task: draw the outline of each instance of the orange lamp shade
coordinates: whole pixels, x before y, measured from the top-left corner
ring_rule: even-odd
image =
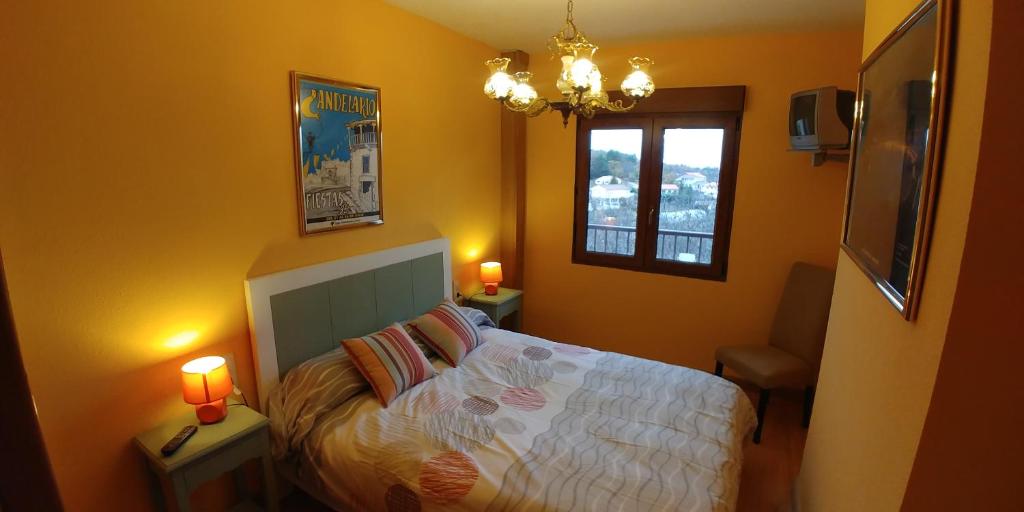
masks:
[[[233,392],[233,385],[225,359],[219,356],[207,356],[190,361],[181,367],[182,373],[183,397],[185,402],[195,405],[197,414],[202,423],[212,423],[222,420],[227,414],[226,398]]]
[[[481,264],[480,273],[480,280],[485,284],[485,293],[488,295],[496,295],[498,290],[498,285],[503,279],[501,265],[499,262],[485,262]]]

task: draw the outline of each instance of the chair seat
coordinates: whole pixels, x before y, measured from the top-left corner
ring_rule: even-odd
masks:
[[[812,384],[811,371],[807,364],[801,359],[773,346],[767,345],[739,345],[719,347],[716,351],[715,357],[717,361],[732,369],[742,377],[763,389],[772,389],[780,387],[798,387]]]

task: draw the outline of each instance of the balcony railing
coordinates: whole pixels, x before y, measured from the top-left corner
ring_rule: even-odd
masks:
[[[713,233],[692,232],[675,230],[659,230],[657,237],[657,259],[710,265],[713,242]],[[587,229],[586,250],[591,252],[626,255],[631,256],[635,254],[636,242],[636,231],[634,227],[598,225],[589,224]]]
[[[350,142],[353,147],[362,146],[374,146],[378,144],[377,133],[372,131],[368,131],[360,133],[351,133]]]

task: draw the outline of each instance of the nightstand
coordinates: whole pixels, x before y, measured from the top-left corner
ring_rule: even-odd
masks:
[[[512,330],[520,332],[521,324],[521,317],[522,291],[506,288],[499,288],[497,295],[486,295],[482,293],[474,295],[468,299],[468,306],[482,311],[490,317],[497,327],[501,327],[500,321],[510,315],[514,315],[512,319]]]
[[[277,511],[278,507],[272,460],[270,455],[269,422],[266,417],[247,407],[239,405],[232,405],[226,418],[218,423],[200,426],[194,413],[179,417],[135,438],[135,443],[146,457],[149,467],[158,480],[167,482],[174,495],[180,511],[190,511],[189,496],[199,485],[228,471],[233,471],[238,494],[243,503],[235,509],[246,510],[259,510],[248,499],[248,490],[242,464],[250,459],[259,458],[262,462],[267,510]],[[161,447],[188,424],[198,425],[199,430],[169,457],[164,457],[160,451]],[[168,497],[163,496],[163,492],[155,492],[156,498],[162,502],[163,509],[167,510]]]

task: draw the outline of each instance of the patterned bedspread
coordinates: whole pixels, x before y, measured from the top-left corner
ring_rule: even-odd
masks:
[[[329,495],[357,509],[401,511],[426,510],[488,510],[731,511],[735,508],[742,462],[742,441],[756,423],[750,402],[737,386],[704,372],[633,357],[562,344],[497,329],[484,330],[485,343],[455,369],[436,361],[441,374],[404,394],[384,410],[370,394],[361,395],[321,417],[303,445],[304,472],[310,472]]]

